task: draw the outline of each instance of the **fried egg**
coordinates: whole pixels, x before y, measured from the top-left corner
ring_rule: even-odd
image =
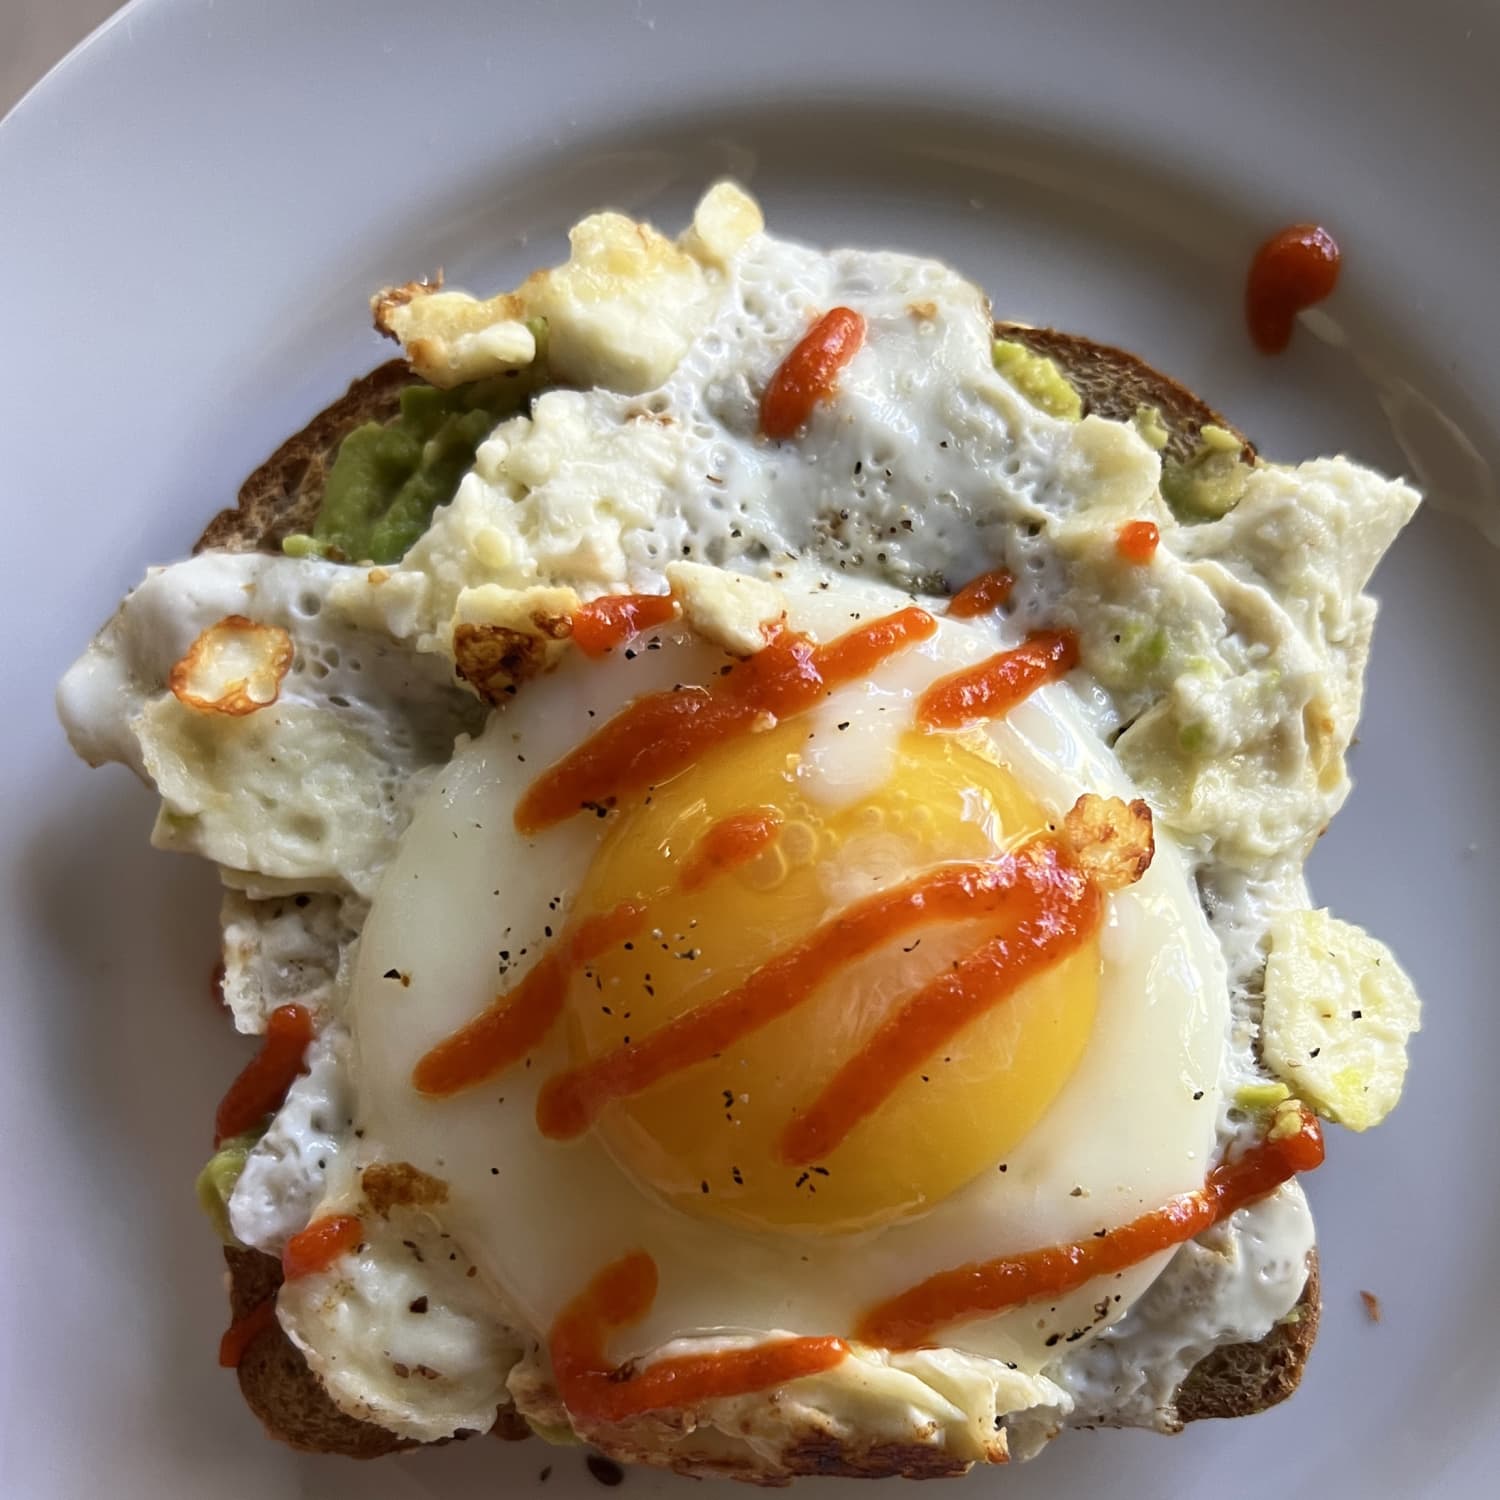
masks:
[[[352,1014],[363,1126],[384,1151],[448,1183],[444,1218],[510,1307],[543,1331],[605,1263],[642,1249],[658,1264],[659,1290],[650,1313],[622,1337],[621,1358],[699,1335],[847,1331],[871,1303],[950,1265],[1086,1238],[1200,1185],[1214,1144],[1216,1087],[1227,1014],[1225,971],[1179,853],[1163,838],[1143,880],[1113,896],[1099,933],[913,1068],[887,1100],[812,1167],[778,1155],[779,1133],[895,1005],[975,946],[982,923],[972,920],[904,929],[837,972],[803,1005],[722,1052],[608,1108],[588,1132],[551,1140],[538,1127],[539,1099],[549,1079],[707,1002],[862,899],[954,861],[992,859],[1056,822],[1084,791],[1129,798],[1133,791],[1063,683],[1043,687],[1002,720],[955,732],[924,732],[914,706],[932,682],[1018,642],[999,622],[951,620],[808,712],[721,745],[678,775],[611,810],[587,809],[537,834],[518,832],[516,810],[534,779],[640,694],[714,681],[733,659],[679,623],[661,627],[599,663],[574,654],[461,749],[416,811],[366,922],[352,987]],[[649,896],[649,924],[572,972],[562,1022],[516,1064],[453,1097],[433,1098],[413,1085],[417,1061],[525,977],[583,923]],[[1159,1255],[1100,1286],[955,1329],[956,1346],[1040,1369],[1060,1340],[1108,1325],[1161,1268]],[[910,601],[889,589],[783,590],[789,626],[825,641]],[[739,863],[704,856],[711,832],[750,812],[774,829]]]

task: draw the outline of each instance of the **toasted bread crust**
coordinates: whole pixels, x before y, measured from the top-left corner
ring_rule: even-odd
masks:
[[[347,434],[367,422],[387,422],[397,414],[401,390],[417,381],[402,359],[389,361],[352,383],[344,395],[317,415],[261,465],[241,485],[235,507],[223,510],[213,518],[193,548],[194,554],[206,550],[278,552],[286,535],[311,530],[338,447]]]
[[[271,1435],[298,1450],[357,1458],[374,1458],[415,1445],[385,1429],[350,1417],[336,1406],[278,1322],[271,1322],[244,1350],[236,1373],[246,1402]],[[229,1270],[231,1318],[238,1319],[278,1292],[282,1278],[280,1263],[272,1257],[249,1249],[225,1248],[224,1255]]]
[[[1195,1365],[1179,1389],[1175,1401],[1178,1420],[1183,1423],[1207,1419],[1253,1414],[1285,1401],[1299,1385],[1318,1330],[1321,1312],[1320,1273],[1316,1250],[1309,1253],[1307,1280],[1295,1308],[1296,1321],[1280,1323],[1259,1341],[1223,1346]]]
[[[193,550],[278,551],[285,535],[310,528],[342,437],[367,421],[388,421],[397,414],[401,390],[416,379],[399,359],[381,366],[350,386],[348,392],[289,440],[245,481],[235,506],[212,520]],[[237,1373],[247,1403],[272,1435],[302,1450],[368,1459],[417,1445],[339,1411],[280,1326],[273,1323],[248,1348]],[[1126,351],[1053,330],[998,323],[995,331],[1055,360],[1082,395],[1085,412],[1127,421],[1141,405],[1156,407],[1171,437],[1165,453],[1184,459],[1193,451],[1202,426],[1211,423],[1239,431],[1191,392]],[[1319,1277],[1314,1253],[1296,1322],[1281,1324],[1257,1342],[1221,1347],[1194,1367],[1178,1392],[1175,1409],[1180,1422],[1251,1415],[1285,1400],[1299,1382],[1319,1324]],[[782,1455],[788,1472],[807,1475],[938,1477],[967,1468],[934,1449],[879,1445],[855,1449],[831,1439],[809,1440]],[[258,1251],[225,1250],[230,1272],[232,1313],[238,1317],[280,1286],[280,1265]],[[504,1411],[495,1430],[503,1437],[525,1437],[529,1430],[514,1412]],[[778,1483],[781,1477],[746,1471],[734,1476]]]
[[[1194,452],[1202,426],[1217,425],[1241,437],[1247,460],[1255,455],[1252,445],[1234,425],[1182,385],[1128,351],[1056,330],[1009,323],[995,324],[997,337],[1021,343],[1034,352],[1055,361],[1081,396],[1085,415],[1094,414],[1117,421],[1130,421],[1140,407],[1156,407],[1169,436],[1164,455],[1184,460]]]
[[[268,1433],[300,1451],[366,1459],[424,1445],[348,1415],[337,1407],[279,1323],[272,1322],[245,1348],[236,1372],[246,1403],[266,1428]],[[238,1319],[278,1292],[283,1277],[279,1261],[256,1250],[225,1247],[224,1254],[228,1269],[231,1318]],[[510,1441],[530,1437],[530,1429],[513,1410],[501,1410],[491,1434]]]

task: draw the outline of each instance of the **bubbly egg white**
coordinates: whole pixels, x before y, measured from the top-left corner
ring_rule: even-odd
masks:
[[[482,713],[438,661],[414,653],[381,629],[359,628],[325,606],[341,571],[332,564],[250,553],[207,553],[148,574],[61,682],[57,705],[79,754],[94,764],[118,759],[154,784],[163,800],[152,841],[161,847],[200,854],[218,863],[227,883],[261,896],[321,891],[352,897],[371,893],[427,770],[448,758],[456,733],[479,722]],[[193,712],[164,690],[168,674],[198,636],[221,619],[249,611],[262,624],[285,628],[296,652],[274,704],[240,719]]]
[[[953,1264],[1085,1238],[1201,1184],[1214,1145],[1217,1084],[1228,999],[1223,962],[1195,900],[1185,863],[1164,837],[1145,880],[1112,898],[1097,1021],[1080,1065],[1039,1126],[1008,1154],[1008,1162],[914,1219],[856,1237],[758,1234],[687,1216],[656,1201],[618,1168],[594,1136],[559,1144],[541,1138],[533,1117],[538,1086],[568,1060],[561,1027],[523,1064],[447,1101],[418,1095],[410,1078],[415,1061],[521,977],[561,929],[603,829],[594,817],[575,818],[532,838],[515,832],[513,806],[536,772],[553,763],[634,696],[682,682],[711,682],[727,658],[676,628],[653,633],[662,647],[600,664],[573,659],[539,682],[453,759],[419,808],[383,883],[364,931],[352,991],[362,1123],[384,1151],[447,1180],[451,1190],[444,1216],[510,1305],[542,1331],[605,1263],[638,1247],[657,1259],[661,1287],[651,1315],[621,1336],[622,1353],[644,1353],[673,1338],[730,1329],[818,1334],[850,1328],[872,1303]],[[934,638],[880,666],[867,681],[837,691],[807,722],[850,729],[819,736],[800,773],[828,800],[846,799],[888,775],[890,749],[927,683],[1010,644],[995,626],[945,621]],[[1081,717],[1066,685],[1043,688],[989,731],[1000,757],[1046,809],[1060,817],[1084,790],[1129,797],[1130,788]],[[953,1330],[955,1345],[1040,1369],[1064,1336],[1105,1326],[1152,1280],[1166,1257],[1156,1256],[1100,1288]],[[791,623],[827,639],[905,602],[903,595],[870,588],[788,595]],[[496,970],[499,949],[511,958],[502,984]]]
[[[525,415],[503,422],[479,451],[474,470],[402,567],[427,579],[426,628],[438,632],[465,586],[567,585],[586,595],[625,588],[659,592],[669,563],[685,559],[772,576],[798,559],[817,559],[831,578],[880,579],[926,594],[943,595],[1004,556],[1014,532],[1102,504],[1115,513],[1157,514],[1159,458],[1130,426],[1092,418],[1072,423],[1036,410],[993,366],[988,306],[977,288],[937,262],[878,252],[820,251],[757,234],[713,280],[717,294],[696,337],[663,385],[643,396],[602,389],[546,391]],[[818,406],[795,443],[771,443],[759,434],[759,395],[765,381],[820,313],[845,302],[858,308],[868,324],[864,345],[840,375],[837,400]],[[1040,548],[1028,560],[1028,590],[1062,588],[1058,570]]]

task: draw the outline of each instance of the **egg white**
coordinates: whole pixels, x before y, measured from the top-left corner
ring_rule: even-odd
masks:
[[[1039,1126],[1008,1156],[1006,1173],[988,1172],[921,1217],[858,1235],[763,1235],[688,1216],[657,1201],[625,1176],[594,1136],[563,1144],[542,1139],[533,1119],[539,1085],[568,1061],[561,1027],[522,1065],[449,1100],[423,1098],[410,1084],[415,1060],[482,1010],[499,987],[497,951],[511,954],[504,987],[515,984],[561,928],[605,825],[581,816],[531,838],[515,832],[513,806],[530,781],[636,696],[684,682],[708,683],[727,658],[675,626],[657,633],[662,648],[594,663],[573,655],[554,673],[531,684],[454,758],[419,807],[379,890],[362,938],[351,996],[361,1123],[387,1154],[446,1179],[451,1194],[443,1217],[512,1308],[541,1334],[603,1264],[633,1249],[647,1249],[660,1267],[660,1291],[650,1315],[621,1338],[622,1352],[644,1353],[674,1338],[723,1331],[847,1332],[870,1304],[950,1265],[1084,1238],[1201,1185],[1213,1145],[1216,1089],[1227,1011],[1225,969],[1179,854],[1163,836],[1146,879],[1110,901],[1097,1022],[1078,1069]],[[850,733],[828,736],[804,773],[835,801],[877,782],[918,695],[930,681],[1015,642],[998,623],[943,621],[935,636],[834,695],[817,713],[852,722]],[[1133,792],[1104,745],[1089,731],[1069,687],[1046,687],[990,729],[998,752],[1044,809],[1061,814],[1084,790],[1129,797]],[[952,1343],[1037,1369],[1055,1355],[1049,1336],[1105,1326],[1152,1280],[1164,1255],[1070,1297],[953,1329]],[[826,640],[908,601],[887,588],[788,592],[791,625]]]

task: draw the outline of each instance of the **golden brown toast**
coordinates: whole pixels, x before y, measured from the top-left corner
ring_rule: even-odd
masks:
[[[193,550],[277,551],[287,533],[310,530],[338,445],[346,434],[366,421],[387,422],[397,415],[400,391],[415,379],[403,361],[395,359],[353,383],[347,392],[289,440],[244,482],[235,508],[222,511],[209,525]],[[414,1445],[410,1441],[339,1411],[279,1325],[272,1323],[248,1346],[237,1373],[247,1403],[272,1435],[302,1450],[368,1459]],[[996,332],[1056,361],[1082,396],[1085,412],[1127,421],[1141,405],[1156,407],[1169,434],[1167,454],[1184,460],[1193,452],[1201,427],[1210,423],[1238,431],[1198,397],[1130,353],[1068,333],[998,323]],[[1320,1305],[1316,1254],[1295,1317],[1256,1342],[1220,1347],[1194,1367],[1176,1395],[1178,1422],[1251,1415],[1283,1401],[1298,1385],[1317,1332]],[[228,1249],[232,1313],[237,1318],[273,1292],[280,1282],[280,1265],[272,1258],[255,1251]],[[514,1413],[504,1412],[495,1431],[502,1437],[525,1437],[528,1429]],[[807,1472],[844,1472],[837,1453]],[[907,1473],[897,1454],[884,1473]]]

